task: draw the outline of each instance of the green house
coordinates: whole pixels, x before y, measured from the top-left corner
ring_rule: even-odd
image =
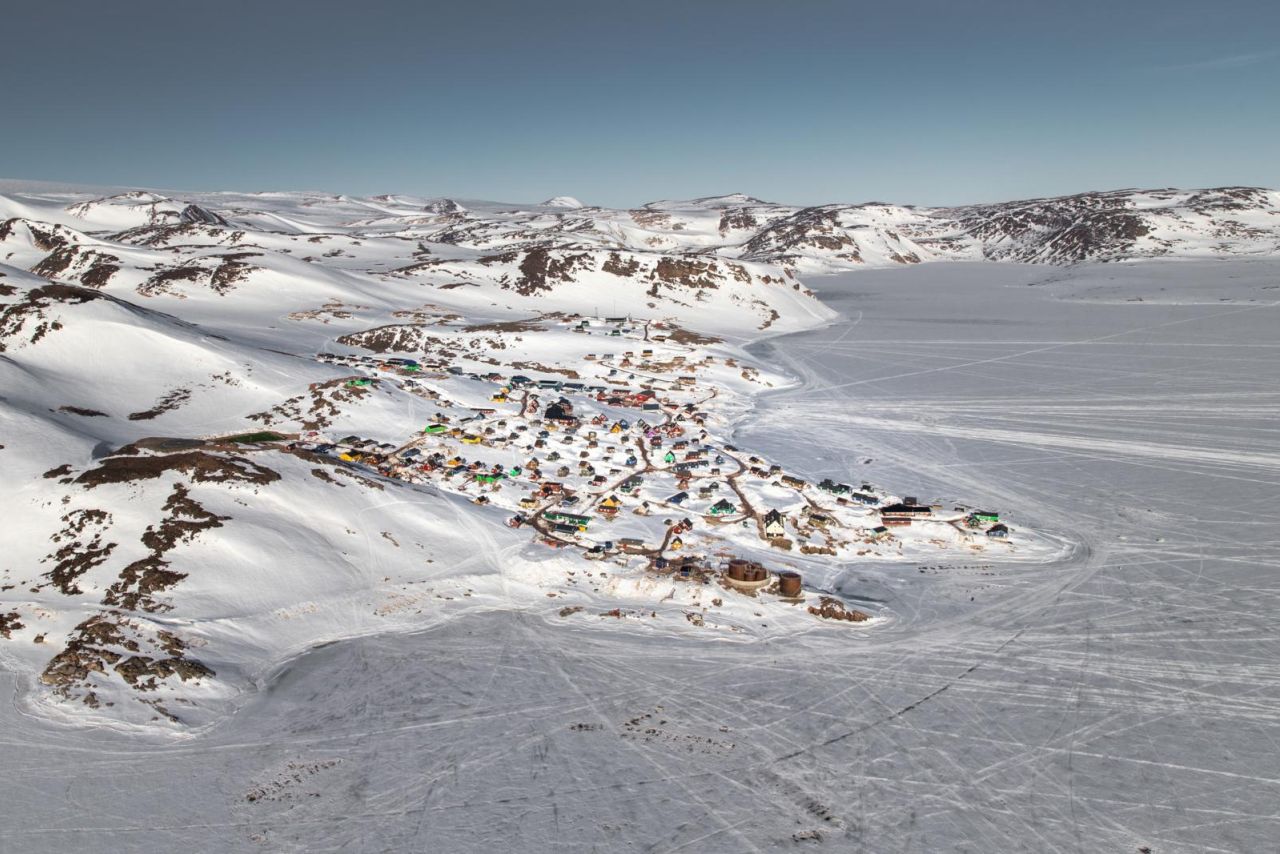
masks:
[[[998,513],[988,511],[976,510],[971,512],[965,519],[965,523],[968,527],[977,528],[996,523],[1000,520]]]
[[[552,522],[565,524],[573,526],[577,528],[581,531],[586,531],[592,517],[555,510],[551,510],[543,514],[545,519]]]
[[[349,380],[346,384],[347,387],[355,388],[358,387],[367,387],[372,384],[372,380],[365,378],[361,378],[359,379],[355,379]]]
[[[664,455],[663,459],[665,463],[670,464],[674,463],[676,461],[676,457],[674,453],[669,451]]]
[[[425,434],[438,434],[446,432],[447,428],[446,425],[440,424],[431,424],[424,428],[422,432]]]
[[[721,499],[710,507],[708,513],[713,516],[719,516],[728,515],[736,512],[736,507],[726,499]]]

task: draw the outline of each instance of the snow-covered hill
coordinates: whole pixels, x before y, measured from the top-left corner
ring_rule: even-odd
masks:
[[[1280,194],[1268,190],[1122,191],[944,210],[873,203],[799,208],[732,195],[609,211],[562,196],[531,206],[387,195],[364,198],[316,193],[93,194],[25,187],[0,192],[0,501],[6,532],[0,567],[0,662],[30,679],[29,702],[52,714],[90,714],[115,723],[184,731],[220,719],[275,661],[327,639],[431,624],[463,609],[563,608],[675,615],[687,631],[764,632],[751,616],[760,605],[727,598],[710,613],[698,590],[618,570],[582,575],[581,557],[501,524],[537,495],[541,513],[554,503],[537,485],[552,478],[593,509],[640,471],[651,483],[626,492],[630,512],[607,529],[648,544],[637,556],[672,556],[671,544],[707,555],[754,555],[822,580],[832,558],[989,548],[951,520],[882,537],[870,515],[805,482],[783,483],[768,461],[724,442],[755,395],[788,380],[746,356],[742,345],[765,334],[809,329],[835,316],[802,282],[809,274],[945,260],[988,259],[1052,263],[1168,256],[1272,255],[1280,245]],[[677,475],[684,462],[715,467],[704,491]],[[694,447],[661,463],[657,430]],[[768,618],[769,632],[815,617],[792,608]],[[580,431],[548,408],[561,393],[578,411]],[[764,535],[764,509],[783,512],[785,538]],[[1011,549],[1053,549],[1028,531]],[[516,388],[518,375],[543,380],[543,389]],[[893,484],[865,489],[889,504]],[[444,440],[423,433],[426,425],[450,429]],[[784,559],[773,538],[796,544]],[[675,534],[685,513],[700,520]],[[548,477],[528,478],[540,459]],[[722,497],[735,514],[711,510]]]

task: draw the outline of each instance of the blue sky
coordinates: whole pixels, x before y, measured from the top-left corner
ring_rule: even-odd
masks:
[[[665,2],[328,2],[72,2],[43,0],[6,6],[0,60],[0,173],[3,177],[178,189],[320,189],[363,194],[390,192],[528,201],[566,193],[589,203],[623,206],[654,199],[738,192],[794,203],[873,200],[949,204],[1132,186],[1280,185],[1280,2],[905,0],[870,2]]]

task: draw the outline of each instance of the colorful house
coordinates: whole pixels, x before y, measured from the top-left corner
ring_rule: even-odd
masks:
[[[737,512],[736,507],[726,499],[721,499],[709,508],[709,515],[714,516],[722,516],[731,514]]]
[[[560,524],[573,526],[574,531],[586,531],[592,518],[590,517],[557,510],[552,510],[544,513],[543,517],[549,521]]]
[[[968,527],[975,528],[983,527],[985,525],[993,525],[999,522],[999,517],[998,513],[988,511],[974,510],[966,518],[965,522]]]

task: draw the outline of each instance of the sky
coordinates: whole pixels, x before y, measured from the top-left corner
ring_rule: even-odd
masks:
[[[845,0],[702,1],[454,0],[191,2],[42,0],[7,4],[0,19],[0,177],[177,190],[322,190],[355,194],[395,193],[528,203],[563,194],[606,207],[734,192],[790,203],[882,201],[930,205],[992,201],[1125,187],[1280,185],[1280,1],[1076,0]]]

